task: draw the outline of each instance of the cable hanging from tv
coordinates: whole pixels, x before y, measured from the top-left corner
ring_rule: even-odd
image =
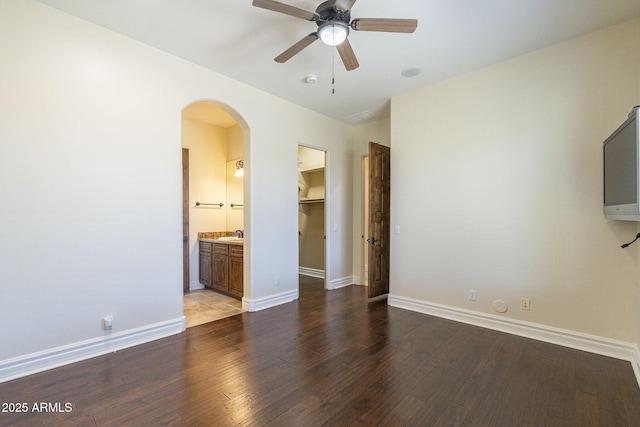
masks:
[[[621,248],[625,248],[631,245],[637,241],[640,237],[640,233],[638,233],[637,235],[636,233],[635,239],[633,241],[626,243],[622,245],[621,244]]]

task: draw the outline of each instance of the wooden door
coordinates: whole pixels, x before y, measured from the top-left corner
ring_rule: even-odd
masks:
[[[371,298],[389,293],[390,235],[390,148],[370,141],[369,146],[369,236],[368,243],[369,243],[368,276],[369,283],[367,295]]]
[[[190,288],[190,273],[189,250],[189,150],[184,148],[182,150],[182,197],[183,223],[183,293],[189,292]]]

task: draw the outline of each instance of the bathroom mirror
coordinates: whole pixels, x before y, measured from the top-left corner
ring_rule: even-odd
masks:
[[[227,162],[226,168],[227,170],[226,176],[227,224],[227,231],[244,230],[243,220],[244,206],[244,193],[243,188],[244,182],[243,171],[243,159],[235,159]]]

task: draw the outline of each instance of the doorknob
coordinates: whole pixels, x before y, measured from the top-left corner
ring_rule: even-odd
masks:
[[[183,236],[183,243],[188,243],[188,236]]]
[[[368,239],[367,238],[367,242],[371,244],[375,244],[376,240],[375,237],[373,237]]]

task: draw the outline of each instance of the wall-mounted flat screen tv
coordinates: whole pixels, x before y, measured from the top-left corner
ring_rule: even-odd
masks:
[[[631,112],[627,120],[614,131],[603,143],[604,189],[604,214],[607,219],[635,221],[640,221],[639,170],[639,129],[640,123],[639,116],[640,107],[636,106]]]

